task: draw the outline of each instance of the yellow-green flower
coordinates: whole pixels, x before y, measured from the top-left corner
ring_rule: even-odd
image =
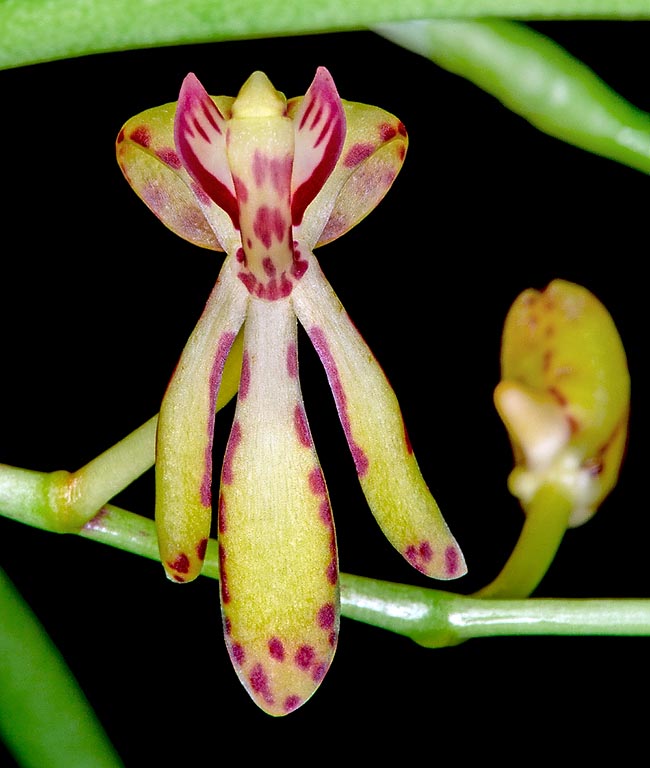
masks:
[[[419,472],[394,394],[380,368],[320,270],[312,249],[340,236],[368,214],[385,195],[401,167],[407,148],[407,134],[400,120],[376,107],[341,101],[329,72],[320,67],[305,97],[286,100],[260,71],[253,74],[236,97],[210,97],[192,73],[184,81],[178,102],[151,109],[129,120],[119,134],[116,153],[125,176],[138,195],[170,229],[199,246],[227,252],[219,278],[175,371],[160,410],[156,462],[156,518],[162,563],[171,579],[184,583],[200,573],[210,529],[214,406],[224,365],[237,335],[243,330],[243,358],[236,412],[224,459],[217,507],[221,573],[221,602],[227,648],[239,677],[255,701],[269,713],[280,716],[300,706],[317,688],[332,661],[339,629],[338,563],[335,535],[327,489],[312,440],[298,379],[297,320],[304,327],[324,366],[363,490],[374,514],[390,541],[419,571],[438,578],[456,578],[465,572],[465,562]]]

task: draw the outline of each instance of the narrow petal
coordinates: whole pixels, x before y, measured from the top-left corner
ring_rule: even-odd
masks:
[[[263,710],[273,715],[284,715],[302,705],[317,688],[331,663],[337,641],[339,618],[338,573],[335,536],[327,491],[306,420],[298,379],[295,317],[287,299],[270,302],[252,298],[245,326],[244,354],[238,403],[223,468],[219,506],[219,532],[222,610],[227,647],[236,671],[247,691]]]
[[[180,236],[196,245],[214,250],[232,251],[236,245],[238,236],[230,218],[196,183],[186,170],[175,146],[174,133],[175,102],[144,111],[127,121],[120,131],[116,141],[116,150],[118,162],[127,181],[141,199],[167,227]],[[215,100],[225,112],[233,100],[225,97],[220,97]]]
[[[345,142],[335,167],[306,211],[296,236],[309,249],[336,239],[358,223],[375,208],[387,193],[403,164],[408,146],[408,138],[404,124],[393,115],[377,107],[343,100],[346,126]],[[299,98],[290,100],[288,104],[288,114],[293,115],[302,103]]]
[[[323,67],[319,67],[311,85],[293,116],[295,128],[295,151],[292,182],[292,215],[294,227],[301,223],[305,209],[318,193],[338,161],[345,138],[346,127],[343,106],[330,73]]]
[[[194,74],[190,73],[184,79],[179,96],[175,119],[174,130],[175,143],[184,166],[202,190],[221,208],[228,214],[235,228],[239,229],[239,213],[234,184],[228,163],[226,144],[227,122],[214,101],[207,93]]]
[[[324,366],[364,493],[371,509],[383,531],[391,542],[413,566],[427,575],[442,579],[456,578],[467,572],[464,559],[421,475],[406,432],[397,400],[383,372],[341,305],[312,253],[308,270],[292,292],[292,302],[298,318],[306,330]]]
[[[249,294],[233,273],[231,262],[227,260],[200,319],[183,352],[163,400],[159,417],[156,454],[156,523],[161,560],[169,577],[178,582],[190,581],[200,573],[210,532],[211,512],[212,448],[215,406],[225,362],[244,319]]]

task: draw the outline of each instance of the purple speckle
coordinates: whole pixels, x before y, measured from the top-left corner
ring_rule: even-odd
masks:
[[[299,402],[294,409],[294,426],[300,443],[305,447],[310,448],[313,444],[305,412],[303,406]]]
[[[343,163],[346,167],[354,167],[373,154],[375,148],[374,144],[365,142],[365,143],[360,142],[351,146],[345,156]]]
[[[252,690],[263,698],[266,703],[270,705],[274,703],[274,699],[270,688],[268,678],[262,665],[258,663],[252,669],[249,678]]]
[[[284,706],[284,710],[286,713],[290,713],[299,707],[301,703],[301,698],[296,695],[290,695],[285,699]]]
[[[287,352],[287,369],[288,375],[292,378],[296,378],[298,374],[298,364],[297,349],[296,344],[292,342],[288,345]]]
[[[188,557],[185,553],[181,553],[172,561],[168,561],[167,564],[169,568],[179,573],[186,574],[190,571],[190,561]]]
[[[242,361],[238,396],[242,401],[247,397],[250,385],[250,360],[248,351],[244,351]]]
[[[317,619],[319,627],[324,630],[329,630],[334,626],[336,619],[336,611],[333,603],[328,603],[319,608]]]
[[[308,669],[313,662],[315,655],[314,647],[303,645],[296,651],[295,660],[296,665],[302,669]]]
[[[200,561],[204,561],[206,553],[208,542],[208,538],[204,538],[196,545],[196,550],[197,556]]]
[[[451,545],[446,548],[445,553],[445,559],[447,572],[450,576],[456,574],[458,569],[459,563],[459,558],[457,548]]]
[[[281,640],[276,637],[274,637],[269,640],[268,644],[269,652],[270,656],[276,660],[282,662],[285,658],[285,651],[284,646]]]
[[[430,543],[427,541],[425,541],[420,544],[419,549],[419,554],[421,559],[425,562],[430,562],[433,556],[433,552]]]
[[[243,666],[245,659],[245,652],[243,647],[238,643],[233,643],[231,647],[231,655],[233,662],[239,666]]]
[[[233,481],[234,477],[232,464],[234,455],[241,440],[242,434],[241,426],[238,421],[234,421],[231,431],[226,450],[222,471],[222,482],[227,485],[231,485]]]

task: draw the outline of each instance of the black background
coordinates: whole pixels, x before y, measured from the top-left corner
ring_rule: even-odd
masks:
[[[191,247],[163,227],[128,188],[114,160],[114,139],[123,122],[141,110],[175,99],[184,74],[193,70],[211,93],[234,94],[252,71],[261,68],[287,96],[303,94],[319,64],[329,67],[343,98],[379,105],[402,118],[411,139],[405,167],[381,207],[348,234],[318,252],[323,269],[398,393],[419,464],[469,562],[469,575],[448,587],[468,594],[494,577],[516,541],[523,517],[504,484],[512,463],[507,438],[492,405],[503,319],[517,293],[559,277],[584,284],[606,303],[626,345],[634,384],[629,453],[619,485],[589,524],[570,533],[536,595],[566,597],[650,597],[645,453],[649,421],[646,393],[648,179],[642,174],[545,136],[471,84],[367,32],[106,54],[1,72],[4,257],[0,294],[3,363],[0,384],[0,462],[39,470],[76,469],[156,413],[168,379],[219,271],[221,256]],[[335,663],[313,700],[289,717],[274,720],[257,709],[234,676],[222,641],[216,583],[205,578],[181,588],[166,581],[160,565],[71,536],[56,536],[0,518],[0,562],[27,598],[67,659],[128,766],[214,763],[230,748],[251,760],[279,757],[338,759],[348,740],[367,759],[392,747],[407,761],[431,761],[445,749],[460,758],[477,746],[486,754],[513,753],[513,734],[537,755],[561,738],[581,752],[606,740],[619,745],[619,759],[640,739],[650,641],[643,638],[510,638],[473,641],[455,648],[428,651],[401,637],[344,619]],[[331,494],[344,572],[428,586],[386,543],[364,503],[323,372],[307,342],[301,348],[301,374],[307,410]],[[648,23],[567,22],[538,26],[584,61],[627,99],[650,111]],[[153,475],[150,471],[115,502],[151,516]],[[217,419],[216,462],[230,426],[231,410]]]

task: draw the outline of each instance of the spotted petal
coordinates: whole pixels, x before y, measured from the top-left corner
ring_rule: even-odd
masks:
[[[298,318],[306,330],[324,366],[363,490],[372,511],[388,539],[414,567],[426,574],[441,579],[457,578],[466,572],[464,559],[421,475],[405,430],[397,400],[383,372],[341,305],[312,254],[307,272],[292,292],[292,302]]]
[[[295,316],[287,299],[274,302],[252,299],[246,322],[242,374],[236,412],[224,462],[219,503],[219,537],[222,611],[227,645],[234,666],[244,686],[262,709],[273,715],[284,715],[304,703],[320,684],[334,655],[339,621],[338,570],[334,529],[326,487],[309,431],[298,380]]]
[[[377,107],[342,100],[346,127],[345,141],[335,166],[323,186],[307,209],[300,227],[296,229],[298,239],[310,250],[337,238],[353,227],[374,209],[384,197],[395,179],[404,161],[409,140],[403,123],[393,115]],[[294,116],[302,107],[303,101],[298,98],[288,101],[288,113]]]
[[[177,151],[174,136],[174,121],[177,103],[169,103],[145,111],[127,121],[119,133],[116,143],[117,158],[121,169],[127,181],[137,194],[164,224],[175,233],[196,245],[214,250],[232,250],[236,245],[238,236],[231,219],[223,208],[218,206],[187,172]],[[228,115],[234,99],[225,96],[214,99],[215,109]]]
[[[215,406],[225,362],[244,319],[249,294],[233,272],[231,261],[226,261],[204,311],[186,346],[163,399],[158,423],[156,461],[156,523],[161,560],[169,577],[178,582],[190,581],[200,573],[210,532],[211,514],[212,450]]]

